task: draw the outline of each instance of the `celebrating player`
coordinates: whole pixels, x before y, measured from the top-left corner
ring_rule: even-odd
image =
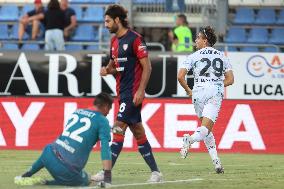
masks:
[[[151,66],[146,45],[141,35],[128,28],[127,11],[122,7],[118,5],[110,5],[105,12],[105,25],[109,32],[116,35],[111,39],[110,56],[110,60],[107,66],[101,68],[101,76],[105,76],[108,74],[116,74],[116,88],[120,106],[116,121],[115,120],[113,131],[114,132],[112,146],[111,144],[112,158],[112,167],[114,167],[116,161],[122,149],[124,140],[124,135],[127,128],[129,127],[137,142],[139,151],[152,172],[149,182],[157,182],[161,181],[162,177],[154,158],[151,147],[146,137],[144,128],[141,122],[141,109],[146,87],[151,73]],[[98,181],[103,179],[103,174],[100,172],[93,177],[94,180]]]
[[[226,87],[233,84],[234,80],[234,76],[232,71],[232,67],[224,54],[212,47],[216,42],[216,35],[211,27],[208,26],[200,30],[195,41],[198,51],[188,56],[178,74],[178,81],[185,90],[190,98],[192,97],[193,102],[196,113],[201,122],[201,126],[197,128],[193,135],[185,134],[183,138],[183,146],[180,152],[183,159],[187,157],[190,146],[195,142],[204,141],[214,165],[216,173],[224,173],[224,170],[218,157],[216,147],[215,139],[212,132],[212,128],[217,119],[224,93],[224,87]],[[194,86],[192,91],[185,80],[185,76],[190,69],[193,69],[194,81]]]
[[[109,94],[105,93],[101,93],[96,96],[93,109],[78,109],[72,114],[63,132],[56,140],[56,141],[46,146],[38,160],[32,165],[31,169],[22,175],[15,178],[15,183],[19,185],[27,185],[38,184],[57,185],[80,186],[84,186],[89,185],[90,181],[88,175],[83,169],[88,159],[89,155],[97,141],[101,140],[101,155],[104,171],[104,186],[111,184],[111,153],[109,145],[110,138],[110,127],[108,121],[105,116],[108,114],[112,106],[113,100]],[[47,181],[43,180],[38,177],[30,177],[44,167],[45,167],[55,180]]]

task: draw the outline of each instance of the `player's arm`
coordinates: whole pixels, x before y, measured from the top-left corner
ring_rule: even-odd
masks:
[[[233,84],[234,82],[234,77],[233,72],[234,71],[230,70],[226,72],[225,71],[224,87],[226,87]]]
[[[116,68],[115,67],[114,60],[112,59],[111,58],[107,66],[105,67],[104,65],[101,69],[100,74],[101,76],[105,76],[109,74],[116,74],[117,72]]]
[[[145,90],[149,80],[151,73],[152,69],[151,65],[150,60],[148,57],[148,56],[139,60],[139,61],[141,65],[143,70],[142,73],[140,84],[138,89],[134,97],[133,101],[136,106],[142,103],[142,102],[144,98]]]
[[[28,22],[30,22],[36,20],[40,20],[44,19],[44,14],[42,13],[38,13],[40,14],[37,14],[28,18]]]
[[[192,95],[192,91],[187,84],[186,79],[185,81],[185,77],[187,73],[188,72],[186,68],[180,68],[178,74],[178,76],[177,77],[180,84],[185,90],[186,92],[189,96],[190,98]]]
[[[112,167],[111,154],[111,150],[109,146],[109,142],[111,138],[110,135],[110,127],[107,120],[100,126],[99,136],[101,143],[101,156],[104,172],[104,181],[107,183],[111,183],[111,171]]]

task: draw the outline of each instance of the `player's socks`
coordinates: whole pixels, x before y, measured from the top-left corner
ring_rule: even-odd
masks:
[[[124,135],[117,134],[113,134],[113,141],[111,146],[112,158],[112,166],[113,168],[119,155],[123,147],[124,137]]]
[[[191,135],[191,139],[192,139],[191,143],[197,142],[201,142],[200,141],[205,139],[205,138],[208,134],[208,130],[205,126],[201,126],[199,127],[198,127],[196,131],[195,131],[193,135]]]
[[[152,152],[152,149],[146,137],[146,136],[142,137],[141,139],[137,140],[138,148],[140,153],[150,168],[152,172],[155,171],[159,172],[155,159]]]
[[[217,153],[215,140],[214,136],[212,132],[211,132],[205,137],[204,142],[206,146],[210,156],[212,160],[212,161],[218,159],[218,157]]]

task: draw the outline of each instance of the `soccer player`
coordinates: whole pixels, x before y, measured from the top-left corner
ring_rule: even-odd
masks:
[[[234,76],[232,71],[232,67],[227,58],[223,53],[211,47],[216,43],[216,35],[213,29],[209,26],[208,26],[200,30],[195,41],[198,51],[188,56],[185,61],[182,68],[180,68],[178,75],[178,81],[185,90],[189,97],[192,97],[192,99],[196,113],[201,122],[201,126],[197,128],[193,135],[185,134],[183,138],[183,146],[180,152],[182,158],[186,158],[190,147],[193,143],[198,142],[203,140],[207,148],[217,173],[224,173],[224,170],[218,157],[216,149],[216,145],[212,129],[215,122],[218,116],[224,94],[224,87],[226,87],[233,84],[234,80]],[[190,69],[193,69],[194,81],[194,86],[192,91],[185,80],[185,76]]]
[[[105,93],[101,93],[96,96],[94,103],[94,108],[88,109],[78,109],[72,114],[62,134],[52,143],[47,145],[44,149],[41,155],[37,161],[35,161],[30,170],[29,170],[22,175],[15,178],[15,183],[21,185],[43,184],[52,185],[84,186],[90,185],[90,180],[87,173],[83,169],[94,146],[100,139],[101,143],[101,156],[104,172],[104,185],[110,185],[111,181],[111,153],[109,145],[110,138],[110,128],[109,123],[105,116],[108,114],[112,106],[113,100],[109,94]],[[47,181],[37,178],[32,177],[36,172],[45,167],[55,180]]]
[[[151,176],[148,182],[160,182],[162,179],[162,175],[159,170],[155,161],[150,144],[149,143],[145,134],[145,131],[141,122],[141,109],[146,87],[151,73],[151,64],[149,59],[146,45],[141,35],[132,30],[128,27],[127,16],[127,12],[121,5],[110,5],[105,12],[105,25],[109,32],[116,35],[111,39],[110,56],[110,60],[107,66],[100,69],[101,76],[105,76],[108,74],[116,74],[116,88],[120,106],[113,129],[113,141],[111,146],[112,156],[112,167],[114,167],[116,161],[123,147],[125,130],[129,127],[137,142],[139,151],[140,153],[151,170]],[[94,180],[98,181],[103,179],[103,174],[100,172],[93,177]]]

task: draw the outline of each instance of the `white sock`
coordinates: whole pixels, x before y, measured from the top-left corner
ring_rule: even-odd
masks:
[[[218,155],[217,153],[215,140],[214,136],[212,132],[211,132],[205,137],[204,142],[206,146],[210,156],[212,160],[212,161],[216,159],[218,159]]]
[[[198,127],[196,131],[195,131],[193,135],[191,135],[192,141],[192,143],[202,141],[200,140],[204,140],[204,139],[208,134],[208,130],[205,126],[201,126],[199,127]]]

